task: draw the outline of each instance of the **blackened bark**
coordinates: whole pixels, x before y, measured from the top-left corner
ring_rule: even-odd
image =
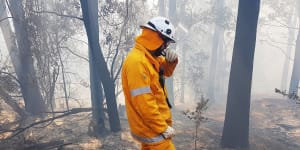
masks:
[[[226,148],[247,148],[249,145],[249,121],[250,105],[251,87],[253,67],[253,63],[255,48],[256,38],[257,24],[260,4],[260,0],[240,0],[239,5],[235,39],[232,60],[228,92],[226,111],[221,145]]]
[[[41,94],[39,86],[37,81],[36,74],[34,67],[33,56],[31,49],[31,43],[30,43],[28,31],[26,27],[28,26],[25,17],[25,13],[24,8],[22,4],[22,0],[10,0],[10,10],[13,17],[13,23],[15,30],[17,44],[19,51],[19,55],[20,67],[15,67],[17,76],[20,82],[21,90],[25,103],[25,110],[30,113],[34,115],[40,115],[44,111],[46,107]]]
[[[114,80],[110,76],[110,74],[99,44],[99,37],[98,14],[98,1],[94,1],[80,0],[82,9],[84,23],[88,37],[90,54],[90,61],[92,66],[90,68],[92,69],[91,73],[95,75],[92,76],[95,79],[99,77],[103,86],[104,91],[106,99],[107,106],[107,110],[109,118],[110,127],[111,131],[120,131],[121,129],[118,113],[116,101],[115,90]],[[94,92],[92,89],[92,98],[95,93],[101,92],[99,82],[95,80],[95,84],[91,78],[91,82],[95,87]],[[94,98],[98,98],[98,96],[95,95]]]
[[[298,91],[300,75],[300,31],[299,29],[297,38],[296,42],[296,46],[294,58],[294,63],[292,73],[291,79],[290,81],[289,94],[298,95]]]

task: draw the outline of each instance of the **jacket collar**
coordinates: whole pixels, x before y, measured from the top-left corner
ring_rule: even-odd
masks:
[[[142,31],[142,33],[135,38],[135,41],[138,43],[142,44],[147,50],[152,51],[156,50],[157,49],[164,43],[158,32],[152,30],[147,28],[143,28]]]
[[[152,55],[149,51],[150,50],[148,50],[141,44],[137,42],[135,45],[136,49],[142,51],[145,55],[146,57],[154,67],[156,71],[159,71],[160,64],[159,64],[158,60],[154,57]]]

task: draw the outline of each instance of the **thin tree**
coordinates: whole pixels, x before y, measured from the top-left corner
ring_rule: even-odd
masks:
[[[106,99],[108,109],[107,110],[109,118],[110,127],[111,131],[120,131],[121,127],[120,126],[120,122],[117,109],[115,93],[115,88],[114,83],[112,78],[110,78],[110,74],[108,70],[107,65],[103,56],[99,42],[99,35],[98,12],[98,1],[92,1],[80,0],[82,11],[84,23],[87,34],[89,45],[90,74],[91,80],[90,78],[92,101],[98,102],[98,98],[101,98],[99,94],[102,91],[100,87],[101,87],[99,80],[100,79],[103,86],[104,91]],[[92,106],[95,107],[101,107],[99,106]],[[92,110],[95,111],[100,111],[98,110]],[[102,116],[97,116],[100,117]]]
[[[260,5],[260,0],[240,0],[238,8],[238,16],[237,20],[235,40],[234,44],[232,60],[228,92],[226,111],[223,132],[222,136],[221,145],[226,148],[247,148],[249,145],[249,121],[250,105],[251,87],[253,67],[253,62],[255,49],[256,39],[257,24]]]
[[[158,1],[159,15],[161,16],[165,16],[165,0],[160,0]]]
[[[168,91],[168,98],[172,106],[174,106],[174,98],[175,100],[174,93],[174,76],[170,76],[172,77],[166,78],[166,87]],[[169,0],[169,18],[174,25],[176,29],[177,23],[176,17],[177,12],[176,5],[176,0]],[[174,46],[170,47],[174,50],[176,50],[176,46]]]
[[[287,56],[285,57],[282,74],[281,83],[281,88],[282,90],[286,90],[287,89],[288,81],[288,74],[291,61],[290,59],[291,53],[293,47],[292,43],[294,42],[295,38],[295,31],[293,29],[289,28],[288,29],[288,41],[287,41],[289,45],[287,47],[287,53],[286,51]],[[296,24],[296,17],[294,13],[295,11],[295,7],[292,7],[292,10],[290,12],[290,16],[288,18],[288,26],[294,26],[292,25]]]
[[[5,0],[0,0],[0,17],[1,19],[0,26],[4,39],[6,46],[9,51],[9,55],[13,66],[15,70],[20,70],[20,59],[18,58],[19,54],[19,51],[16,45],[17,45],[15,38],[15,34],[14,34],[12,26],[10,26],[10,22],[8,14],[8,9],[6,6]]]
[[[180,36],[177,36],[179,41],[182,41],[180,45],[177,46],[181,47],[178,49],[181,50],[181,58],[180,62],[181,67],[180,83],[180,92],[179,101],[182,103],[184,103],[186,90],[185,92],[186,79],[187,75],[186,76],[187,61],[187,50],[190,49],[191,49],[191,45],[187,43],[187,39],[191,38],[189,36],[189,31],[193,23],[192,22],[192,14],[188,14],[187,9],[187,4],[185,0],[180,0],[178,1],[179,9],[177,19],[179,20],[177,20],[180,24],[181,25],[178,24],[179,27],[184,28],[183,31],[177,30],[179,31],[175,34]]]
[[[22,0],[9,0],[10,7],[10,11],[13,18],[13,23],[15,31],[16,38],[16,42],[19,50],[18,57],[20,62],[19,67],[15,67],[15,70],[20,83],[22,95],[24,99],[25,105],[25,110],[30,113],[34,115],[38,115],[45,111],[45,104],[42,97],[39,86],[37,81],[36,74],[33,62],[33,56],[31,48],[31,43],[29,39],[29,35],[28,31],[26,27],[26,21],[24,8],[22,4]]]
[[[292,74],[290,82],[289,91],[289,95],[298,95],[299,82],[300,76],[300,26],[299,24],[299,29],[296,42],[296,46],[294,58],[294,63],[293,67]],[[298,10],[298,20],[300,20],[300,4],[299,0],[297,2],[297,9],[295,10]]]
[[[216,8],[216,12],[215,25],[213,37],[212,48],[211,60],[209,74],[209,98],[213,101],[217,100],[216,99],[216,80],[217,74],[216,76],[217,68],[217,64],[219,60],[217,59],[220,54],[222,50],[223,38],[222,38],[224,35],[224,28],[222,25],[224,17],[224,10],[223,12],[224,6],[224,0],[217,0],[219,1],[215,1]]]

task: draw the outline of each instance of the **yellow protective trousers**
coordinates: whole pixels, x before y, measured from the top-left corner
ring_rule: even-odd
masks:
[[[141,146],[141,150],[176,150],[176,149],[174,145],[171,140],[172,139],[167,139],[160,141],[160,142],[148,144],[149,143],[142,143]]]

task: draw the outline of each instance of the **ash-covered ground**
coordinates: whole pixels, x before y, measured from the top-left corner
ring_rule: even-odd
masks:
[[[94,150],[98,149],[109,150],[139,150],[139,144],[131,138],[126,117],[121,119],[122,131],[117,133],[112,133],[105,137],[99,139],[89,136],[88,132],[88,128],[91,117],[91,113],[79,113],[81,114],[70,115],[29,129],[20,135],[8,140],[3,140],[11,134],[9,133],[0,133],[1,142],[0,149],[33,149],[35,144],[46,143],[53,141],[63,141],[64,144],[60,147],[47,147],[39,149],[46,149],[87,150]],[[282,98],[273,98],[257,97],[252,99],[251,104],[250,125],[249,134],[250,150],[296,150],[300,149],[300,105],[295,101]],[[178,150],[194,150],[196,145],[198,150],[222,150],[220,143],[225,113],[225,106],[220,104],[216,105],[210,104],[208,110],[203,114],[208,119],[201,123],[199,127],[196,142],[195,137],[196,130],[194,121],[187,118],[182,112],[188,109],[192,110],[194,106],[185,104],[178,104],[173,112],[174,127],[177,133],[173,140],[175,145]],[[14,121],[14,115],[2,105],[0,120],[1,131],[3,131],[7,125]],[[12,124],[10,127],[13,128]]]

